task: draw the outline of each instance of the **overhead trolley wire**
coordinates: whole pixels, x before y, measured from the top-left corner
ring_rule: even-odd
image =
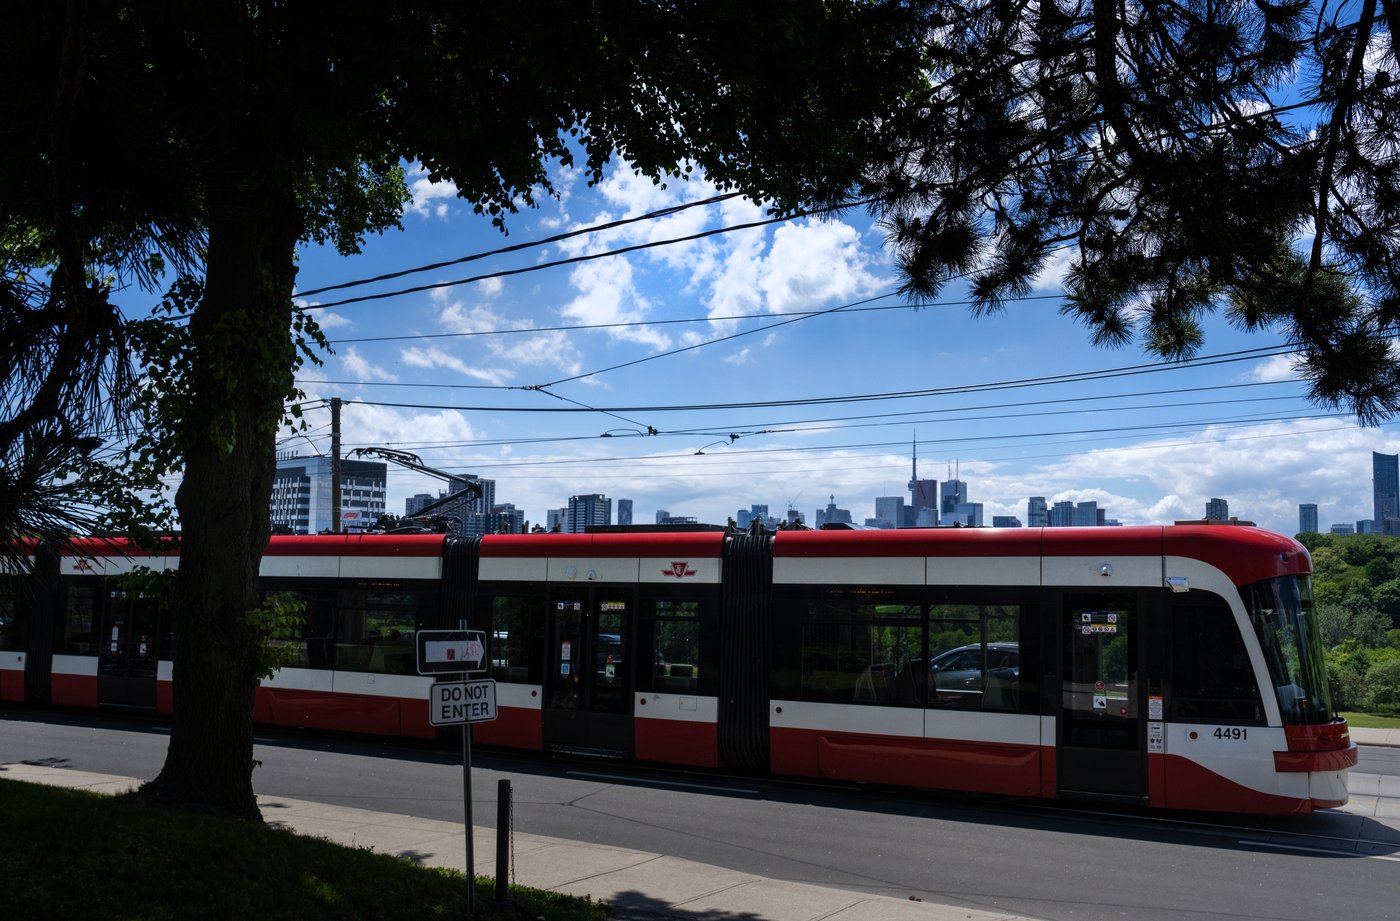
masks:
[[[408,403],[345,398],[343,403],[395,408],[510,413],[578,413],[591,412],[614,413],[641,412],[649,413],[706,411],[794,406],[811,406],[869,402],[1019,389],[1046,385],[1084,382],[1176,370],[1182,370],[1291,354],[1297,351],[1293,346],[1274,346],[1241,350],[1179,361],[1175,360],[1114,368],[968,385],[826,397],[702,404],[640,405],[585,408],[478,406]]]
[[[296,297],[307,297],[326,292],[351,288],[452,266],[559,242],[576,237],[609,230],[635,223],[667,217],[693,208],[711,205],[742,196],[742,192],[735,191],[663,208],[640,215],[576,229],[538,240],[529,241],[444,261],[374,276],[297,292]]]
[[[502,270],[449,281],[429,283],[391,291],[357,296],[334,301],[304,305],[302,310],[321,309],[390,298],[498,278],[503,278],[635,252],[685,242],[690,242],[726,233],[756,228],[809,216],[837,211],[859,206],[868,202],[850,202],[819,208],[810,209],[755,221],[706,230],[684,236],[646,242],[600,252],[553,260],[519,268]]]

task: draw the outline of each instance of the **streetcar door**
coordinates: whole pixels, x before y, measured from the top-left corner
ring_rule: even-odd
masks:
[[[97,690],[98,705],[147,709],[155,709],[159,640],[158,604],[154,601],[123,590],[111,590],[105,607],[102,631],[99,635]]]
[[[551,594],[549,607],[548,652],[542,718],[544,748],[626,757],[633,756],[632,671],[635,666],[632,591],[587,585],[578,589],[561,589]]]
[[[1058,738],[1057,775],[1061,796],[1141,801],[1146,795],[1146,762],[1143,737],[1143,702],[1139,672],[1139,600],[1131,595],[1082,594],[1065,596],[1060,629],[1062,654],[1061,703]]]

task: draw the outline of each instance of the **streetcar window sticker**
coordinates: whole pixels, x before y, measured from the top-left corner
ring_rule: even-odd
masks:
[[[570,671],[571,667],[569,662],[561,662],[560,668],[560,672],[561,676],[565,676],[570,675]]]
[[[1081,635],[1102,634],[1116,634],[1119,614],[1117,611],[1085,611],[1080,614]]]

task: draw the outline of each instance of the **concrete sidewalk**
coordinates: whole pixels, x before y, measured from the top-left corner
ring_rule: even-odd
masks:
[[[591,898],[613,904],[617,921],[910,921],[1025,921],[1021,915],[910,900],[762,878],[751,874],[655,854],[517,832],[512,835],[514,883]],[[462,869],[465,865],[465,840],[462,824],[404,816],[272,796],[257,797],[266,823],[347,845],[405,857],[426,865]],[[0,763],[0,778],[112,794],[130,792],[140,780],[25,763]],[[474,831],[473,848],[477,875],[495,876],[495,829],[478,827]]]
[[[909,900],[763,878],[746,873],[650,853],[516,832],[512,837],[514,883],[592,898],[613,904],[619,921],[870,921],[1022,921],[1021,916],[990,910]],[[465,865],[465,840],[461,823],[431,820],[272,796],[258,796],[265,821],[308,835],[408,858],[426,865],[462,869]],[[111,793],[127,793],[139,780],[24,763],[0,763],[0,778]],[[1345,811],[1385,819],[1400,818],[1400,776],[1353,774],[1348,777],[1353,799]],[[495,829],[475,828],[473,846],[477,874],[495,875]],[[1400,730],[1352,730],[1358,744],[1400,746]]]

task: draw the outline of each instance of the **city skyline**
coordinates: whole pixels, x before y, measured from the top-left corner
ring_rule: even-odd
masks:
[[[580,493],[632,498],[640,522],[655,508],[719,524],[750,504],[800,508],[809,519],[833,492],[858,522],[876,516],[875,498],[908,493],[910,442],[919,440],[919,475],[943,482],[947,465],[957,465],[987,521],[1012,515],[1026,521],[1028,497],[1097,504],[1126,525],[1200,518],[1209,498],[1225,497],[1239,516],[1287,534],[1296,529],[1298,503],[1317,502],[1326,520],[1366,519],[1371,500],[1367,452],[1400,453],[1392,422],[1365,429],[1343,412],[1309,404],[1282,342],[1271,334],[1245,335],[1218,317],[1204,316],[1201,360],[1161,363],[1132,345],[1116,350],[1094,347],[1083,328],[1061,313],[1064,258],[1048,260],[1032,291],[985,316],[972,317],[956,283],[918,309],[902,298],[883,230],[858,210],[695,238],[696,234],[763,220],[763,207],[738,198],[530,247],[535,241],[704,199],[717,191],[702,179],[658,186],[631,175],[624,164],[593,187],[564,170],[557,175],[561,196],[506,218],[511,237],[503,238],[446,187],[415,171],[404,231],[367,239],[363,255],[349,259],[317,246],[301,252],[298,289],[305,291],[518,245],[523,249],[401,279],[299,297],[334,345],[323,366],[299,371],[307,431],[285,436],[281,449],[329,452],[329,398],[343,399],[344,449],[376,445],[414,452],[432,467],[487,476],[534,522]],[[389,475],[389,507],[438,484],[397,469]],[[576,263],[594,254],[688,237],[685,242]]]

